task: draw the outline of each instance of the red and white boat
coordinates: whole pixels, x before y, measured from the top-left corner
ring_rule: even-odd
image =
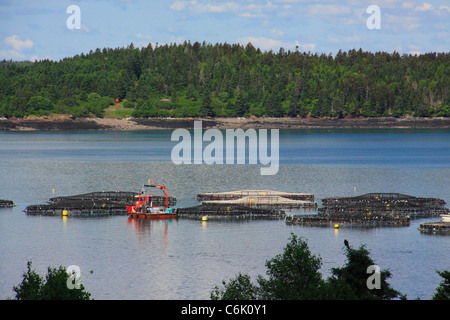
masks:
[[[173,219],[177,217],[176,210],[177,209],[169,208],[167,191],[165,186],[155,185],[144,185],[145,187],[158,188],[163,190],[165,194],[165,204],[162,209],[161,206],[153,204],[153,195],[144,193],[136,196],[137,200],[134,206],[126,206],[129,213],[129,217],[135,219]]]

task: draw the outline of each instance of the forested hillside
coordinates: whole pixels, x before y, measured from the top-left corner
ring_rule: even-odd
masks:
[[[375,53],[353,50],[332,55],[285,51],[281,48],[279,52],[262,52],[251,45],[186,43],[136,49],[132,44],[125,48],[99,49],[56,62],[47,60],[33,63],[4,61],[0,62],[0,117],[21,117],[32,115],[68,114],[78,117],[103,117],[106,108],[115,104],[115,99],[119,97],[121,105],[133,117],[173,117],[218,116],[224,117],[247,116],[296,117],[397,116],[450,116],[450,53],[430,53],[416,56],[382,52]]]

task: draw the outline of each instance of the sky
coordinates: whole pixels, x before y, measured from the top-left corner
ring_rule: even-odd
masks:
[[[0,0],[0,59],[19,61],[49,59],[56,61],[98,49],[128,47],[132,42],[135,47],[144,47],[150,43],[154,46],[174,43],[181,44],[185,41],[205,43],[238,43],[245,45],[249,42],[263,51],[270,50],[278,52],[281,47],[287,50],[335,55],[339,50],[346,51],[353,49],[375,52],[383,51],[391,53],[395,51],[401,54],[421,54],[429,52],[450,52],[450,0],[417,1],[413,0],[317,0],[313,1],[299,0],[113,0]]]

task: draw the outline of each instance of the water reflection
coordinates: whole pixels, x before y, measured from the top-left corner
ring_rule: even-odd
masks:
[[[169,226],[172,225],[172,219],[157,219],[153,220],[143,219],[138,219],[128,218],[128,222],[127,222],[129,230],[134,230],[137,239],[142,240],[149,240],[152,236],[152,234],[156,234],[153,236],[156,238],[164,239],[165,244],[167,244],[169,232]]]

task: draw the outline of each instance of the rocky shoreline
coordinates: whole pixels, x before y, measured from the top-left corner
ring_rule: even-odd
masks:
[[[371,118],[346,118],[342,119],[324,118],[184,118],[180,119],[170,118],[130,118],[126,119],[104,118],[90,118],[52,117],[30,117],[21,119],[0,119],[0,131],[84,131],[89,130],[98,131],[102,130],[121,131],[148,130],[174,130],[180,128],[192,129],[195,120],[202,120],[202,129],[235,129],[239,128],[246,129],[252,128],[257,129],[397,129],[450,129],[450,118],[393,118],[389,117]]]

